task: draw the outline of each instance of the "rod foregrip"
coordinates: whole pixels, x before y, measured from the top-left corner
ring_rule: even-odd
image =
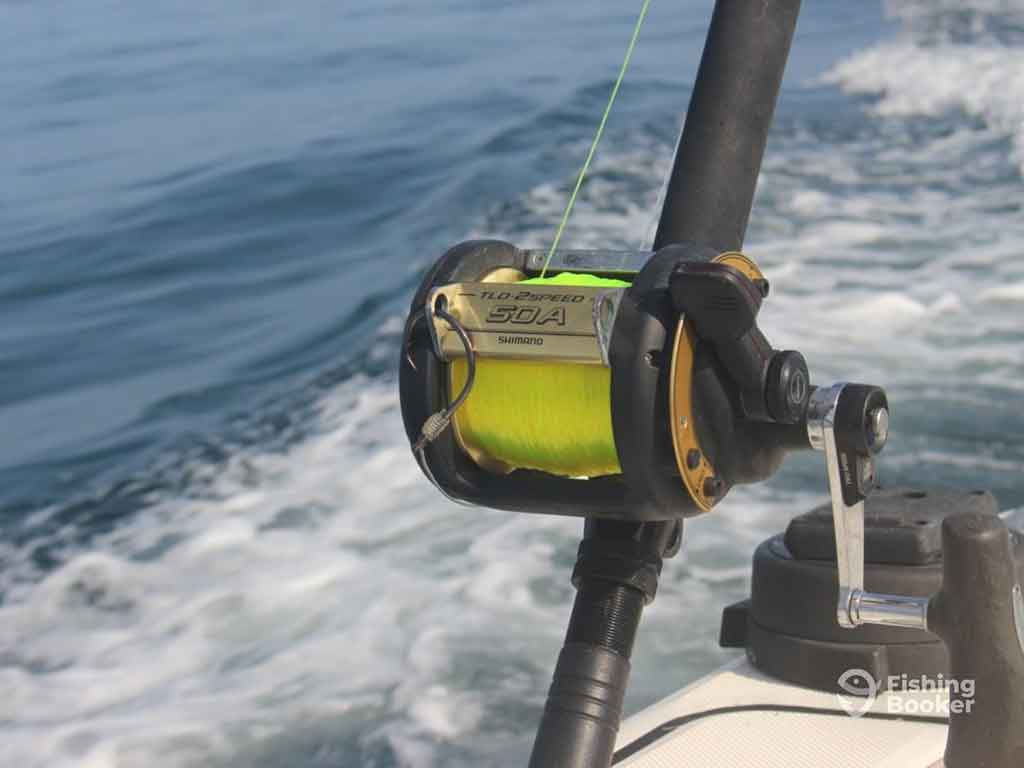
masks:
[[[983,513],[965,513],[945,519],[942,530],[943,560],[943,586],[929,604],[928,627],[944,641],[950,657],[950,728],[945,758],[945,768],[1018,768],[1024,764],[1024,648],[1019,625],[1024,619],[1009,530],[999,517]]]
[[[580,585],[564,646],[559,657],[529,764],[530,768],[607,768],[611,763],[623,709],[623,703],[629,677],[632,647],[644,603],[644,594],[640,590],[599,580]]]
[[[529,764],[530,768],[607,768],[611,763],[622,712],[622,707],[630,670],[630,662],[621,656],[598,646],[568,644],[561,652]]]

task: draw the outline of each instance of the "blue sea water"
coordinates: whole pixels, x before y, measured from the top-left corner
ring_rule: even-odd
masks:
[[[595,0],[246,3],[0,2],[0,766],[431,766],[524,764],[569,607],[578,521],[462,509],[445,502],[420,475],[406,447],[397,412],[395,368],[402,315],[422,272],[450,243],[483,233],[538,247],[549,241],[611,86],[638,9]],[[885,482],[991,488],[1008,510],[1024,503],[1024,4],[1008,0],[896,0],[886,3],[805,2],[746,244],[774,283],[762,325],[776,345],[805,351],[817,380],[860,379],[888,387],[895,431],[881,468]],[[635,711],[732,657],[715,646],[719,608],[744,595],[752,547],[825,494],[819,460],[806,456],[761,488],[737,489],[713,516],[694,522],[641,629],[628,705]],[[649,239],[712,3],[656,1],[565,245],[635,247]]]

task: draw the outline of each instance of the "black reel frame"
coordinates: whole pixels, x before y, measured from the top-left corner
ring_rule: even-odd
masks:
[[[763,280],[759,286],[730,266],[713,262],[720,255],[715,248],[686,243],[666,247],[653,255],[633,278],[619,307],[610,342],[612,426],[622,474],[583,480],[559,477],[535,470],[517,470],[505,476],[478,467],[458,445],[450,426],[423,447],[424,471],[447,496],[474,504],[513,511],[637,521],[671,520],[698,515],[704,511],[688,493],[680,474],[671,435],[670,376],[677,327],[683,314],[696,326],[693,375],[694,427],[701,446],[718,472],[710,495],[717,503],[734,484],[758,482],[774,474],[789,450],[810,448],[804,423],[810,390],[806,365],[799,353],[774,351],[756,326],[756,315],[769,286]],[[424,309],[432,289],[456,282],[476,282],[500,268],[527,273],[527,253],[504,241],[469,241],[451,248],[426,276],[413,299],[405,330],[400,372],[400,391],[405,428],[411,443],[416,444],[429,417],[449,406],[448,365],[436,356]]]

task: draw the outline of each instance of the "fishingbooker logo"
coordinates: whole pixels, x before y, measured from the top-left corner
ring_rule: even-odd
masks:
[[[975,701],[976,689],[975,680],[968,678],[959,679],[948,678],[941,674],[936,677],[922,676],[914,677],[904,674],[889,676],[885,681],[889,695],[885,697],[882,711],[887,714],[904,715],[930,715],[947,717],[951,714],[971,714]],[[870,672],[862,669],[852,669],[843,673],[837,681],[839,687],[844,693],[837,693],[837,699],[843,710],[852,717],[859,718],[870,712],[878,701],[881,685]]]
[[[868,671],[860,669],[851,669],[843,673],[837,681],[839,686],[846,694],[836,693],[838,702],[846,713],[855,718],[859,718],[872,709],[877,699],[880,685]]]

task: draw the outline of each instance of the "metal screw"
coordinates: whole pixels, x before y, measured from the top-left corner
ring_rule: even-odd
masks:
[[[599,299],[600,302],[598,312],[598,316],[604,330],[609,332],[612,326],[612,322],[614,318],[615,308],[613,301],[608,296],[604,296]]]
[[[887,408],[879,407],[874,409],[868,414],[867,425],[867,434],[869,443],[871,447],[880,450],[887,442],[889,430],[889,414]]]
[[[691,470],[695,470],[699,465],[703,456],[700,451],[696,449],[691,449],[688,453],[686,459],[687,467]]]
[[[715,498],[720,494],[722,487],[722,481],[716,477],[712,476],[705,479],[702,488],[704,495],[711,498]]]

